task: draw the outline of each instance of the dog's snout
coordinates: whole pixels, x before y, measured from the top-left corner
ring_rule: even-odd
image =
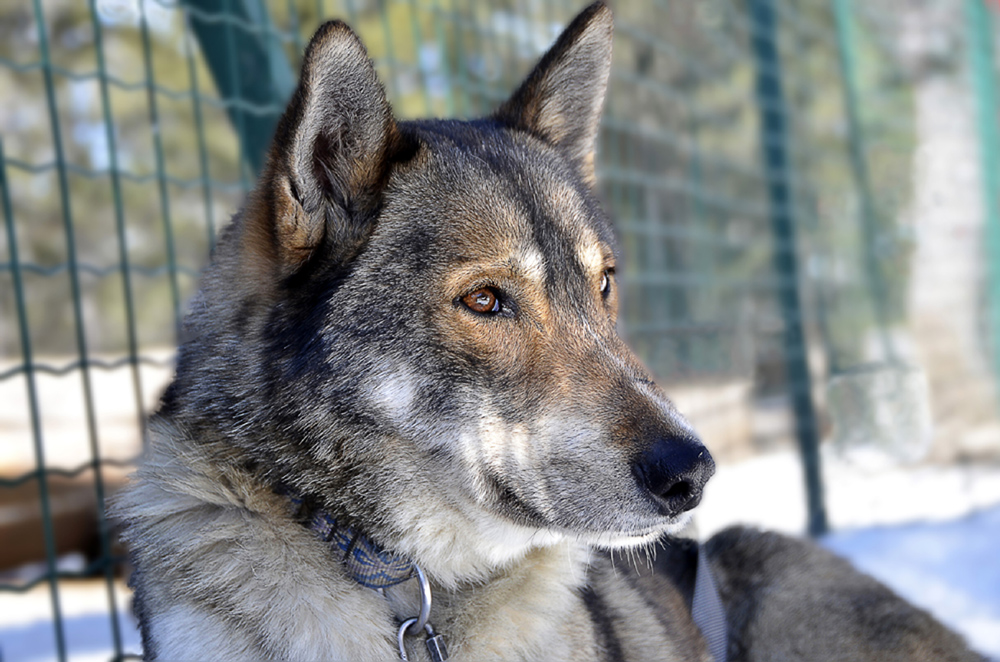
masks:
[[[715,462],[700,440],[690,435],[673,435],[657,441],[634,465],[633,470],[640,484],[652,494],[668,515],[673,516],[692,509],[700,502],[704,486],[715,471]]]

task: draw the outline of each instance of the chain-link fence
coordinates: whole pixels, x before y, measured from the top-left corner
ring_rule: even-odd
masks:
[[[602,196],[615,217],[624,253],[623,330],[722,462],[797,444],[806,470],[808,530],[818,534],[827,527],[820,468],[820,441],[845,453],[869,451],[897,460],[950,462],[1000,457],[995,343],[1000,326],[1000,228],[994,11],[982,0],[698,0],[615,0],[614,67],[601,135],[598,167]],[[124,618],[123,556],[103,507],[141,451],[143,421],[169,377],[179,322],[217,233],[250,188],[274,124],[290,92],[304,45],[321,20],[340,16],[358,31],[375,61],[399,117],[484,115],[501,102],[581,5],[560,0],[359,0],[268,3],[257,0],[35,0],[0,6],[0,196],[4,226],[0,251],[0,598],[48,593],[46,618],[36,632],[38,655],[66,659],[69,650],[111,650],[117,660],[137,651],[132,625]],[[67,628],[84,577],[102,577],[108,615]],[[36,659],[28,654],[0,641],[1,659]]]

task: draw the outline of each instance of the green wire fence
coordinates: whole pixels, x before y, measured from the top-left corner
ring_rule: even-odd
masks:
[[[807,485],[807,531],[818,536],[827,529],[819,448],[846,423],[838,413],[844,387],[873,374],[921,375],[938,432],[929,441],[932,456],[952,460],[968,452],[948,441],[997,423],[996,377],[1000,374],[1000,225],[994,9],[983,0],[855,3],[850,0],[613,0],[616,22],[614,66],[600,139],[598,171],[602,196],[615,217],[624,254],[623,331],[723,461],[782,444],[798,444]],[[92,626],[116,660],[139,653],[133,625],[123,616],[125,557],[104,507],[143,447],[143,423],[167,379],[184,309],[217,233],[251,188],[278,116],[291,92],[304,45],[322,20],[340,16],[359,32],[375,60],[399,117],[482,116],[501,102],[582,4],[560,0],[315,0],[34,0],[0,7],[0,190],[4,228],[0,241],[0,459],[0,598],[46,590],[52,607],[37,649],[62,661],[83,647],[64,615],[74,579],[103,577],[108,619]],[[937,137],[954,124],[949,153],[963,180],[943,184]],[[720,425],[749,411],[778,417],[778,426]],[[941,100],[953,102],[951,126],[932,111]],[[0,660],[19,653],[6,651],[0,628]],[[958,208],[955,224],[941,209]]]

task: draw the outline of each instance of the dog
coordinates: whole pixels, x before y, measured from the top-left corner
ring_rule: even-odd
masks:
[[[708,565],[721,602],[728,660],[978,660],[957,635],[831,554],[800,540],[735,527],[699,548],[670,538],[684,526],[715,466],[709,452],[616,333],[617,261],[612,225],[595,196],[595,142],[611,61],[612,12],[599,2],[577,16],[510,99],[485,119],[397,122],[360,39],[341,21],[324,24],[307,47],[298,88],[278,125],[265,170],[246,205],[223,233],[189,312],[174,378],[149,424],[150,449],[116,505],[133,562],[134,603],[148,660],[627,660],[717,660],[694,619],[695,565]]]

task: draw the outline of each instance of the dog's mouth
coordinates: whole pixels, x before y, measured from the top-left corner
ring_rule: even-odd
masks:
[[[499,476],[492,475],[492,484],[502,504],[501,511],[503,517],[516,523],[578,539],[602,548],[619,549],[649,544],[664,535],[678,533],[690,522],[692,515],[690,511],[700,499],[700,494],[684,501],[690,506],[680,510],[676,509],[674,501],[657,496],[641,483],[630,481],[630,488],[622,489],[620,485],[616,491],[584,494],[575,485],[569,490],[564,482],[557,491],[564,495],[573,492],[586,499],[590,507],[581,509],[579,505],[569,510],[559,510],[558,505],[569,505],[573,500],[564,500],[557,505],[549,502],[535,502],[531,497],[519,495],[517,490]],[[495,489],[501,485],[506,487],[502,490]]]
[[[510,523],[538,530],[546,530],[607,548],[624,548],[647,544],[662,536],[680,532],[691,519],[690,511],[700,503],[704,486],[715,471],[714,461],[699,440],[692,434],[664,436],[637,453],[633,452],[623,457],[621,450],[601,441],[596,434],[574,436],[576,452],[569,454],[562,449],[571,444],[559,443],[560,453],[546,453],[555,443],[526,444],[526,453],[535,450],[539,456],[528,456],[524,462],[515,462],[504,455],[504,462],[491,465],[474,458],[475,490],[469,494],[475,502]]]
[[[563,522],[570,525],[563,532],[586,542],[605,549],[620,549],[648,545],[665,535],[676,535],[687,527],[693,516],[693,509],[701,499],[701,494],[688,498],[683,509],[676,509],[676,502],[658,496],[637,482],[619,494],[624,498],[605,501],[602,508],[590,512],[586,522],[570,523],[575,517]]]
[[[676,535],[685,529],[691,520],[692,512],[685,512],[665,519],[661,523],[631,530],[587,533],[578,536],[589,544],[605,549],[623,549],[646,546],[652,544],[665,535]]]

